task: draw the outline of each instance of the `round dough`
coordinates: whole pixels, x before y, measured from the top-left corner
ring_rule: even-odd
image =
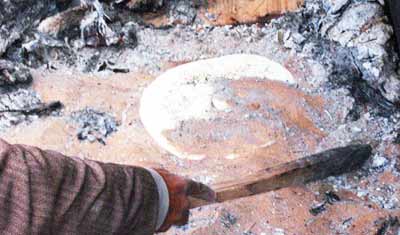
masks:
[[[288,127],[292,133],[305,129],[309,132],[317,135],[321,134],[313,124],[307,112],[313,108],[308,101],[308,97],[294,88],[295,82],[290,72],[279,64],[261,56],[244,54],[237,54],[216,58],[196,61],[178,66],[167,71],[155,79],[145,90],[141,99],[140,110],[140,117],[146,129],[158,144],[173,155],[192,160],[199,160],[209,157],[233,159],[249,155],[273,145],[278,142],[287,141]]]

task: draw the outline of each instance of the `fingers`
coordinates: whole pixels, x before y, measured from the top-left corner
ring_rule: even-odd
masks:
[[[214,191],[211,188],[204,184],[188,179],[187,181],[187,185],[186,196],[189,196],[207,201],[208,202],[214,202],[216,199],[216,195]]]
[[[187,198],[185,197],[186,198],[182,198],[182,206],[180,216],[181,217],[177,220],[176,220],[174,224],[180,226],[187,224],[189,220],[189,216],[190,212],[189,213],[190,207],[189,209],[190,204]]]
[[[155,169],[163,178],[166,183],[169,192],[170,200],[170,207],[166,218],[163,225],[159,231],[165,231],[169,229],[172,225],[184,225],[188,223],[191,205],[191,198],[197,198],[197,199],[209,202],[214,202],[216,198],[216,194],[212,189],[205,185],[201,183],[188,179],[179,176],[171,173],[163,169]]]

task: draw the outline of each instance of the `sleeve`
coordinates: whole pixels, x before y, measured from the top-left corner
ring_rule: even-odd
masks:
[[[151,173],[143,168],[104,163],[68,157],[53,151],[44,151],[34,147],[19,145],[11,145],[0,139],[0,234],[127,234],[142,235],[153,234],[156,227],[158,212],[158,190]]]

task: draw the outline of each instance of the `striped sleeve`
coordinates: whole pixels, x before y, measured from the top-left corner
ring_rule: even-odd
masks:
[[[158,213],[158,193],[156,184],[151,174],[143,168],[104,163],[67,157],[59,153],[21,145],[11,145],[0,139],[0,234],[123,234],[133,234],[142,235],[153,234],[156,226]]]

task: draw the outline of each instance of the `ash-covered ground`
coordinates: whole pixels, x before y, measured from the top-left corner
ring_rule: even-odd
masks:
[[[61,106],[53,106],[43,101],[40,92],[32,84],[30,73],[47,75],[65,73],[71,76],[102,81],[121,73],[139,74],[154,77],[162,73],[166,67],[200,59],[238,53],[248,53],[262,55],[281,63],[299,79],[299,89],[306,93],[320,96],[330,104],[325,107],[326,118],[315,124],[327,134],[315,149],[322,150],[355,142],[370,143],[374,148],[373,156],[363,169],[341,176],[331,177],[321,182],[312,183],[299,191],[268,194],[265,199],[258,197],[255,201],[268,201],[267,214],[262,216],[252,214],[251,210],[235,205],[225,205],[195,212],[189,225],[173,230],[170,234],[377,234],[395,234],[399,232],[400,179],[399,144],[400,114],[399,110],[400,88],[398,65],[399,59],[395,49],[395,39],[386,7],[382,1],[355,0],[309,0],[298,10],[267,21],[251,22],[244,24],[215,26],[205,22],[199,17],[201,4],[188,1],[109,1],[100,3],[104,14],[99,14],[98,6],[83,7],[78,3],[65,4],[64,0],[50,5],[45,1],[4,1],[0,3],[0,33],[0,83],[0,129],[5,137],[20,125],[29,126],[39,122],[45,123],[56,118],[64,120],[74,129],[74,138],[89,144],[97,141],[106,144],[113,135],[124,131],[124,126],[141,125],[134,122],[129,124],[124,117],[117,119],[112,108]],[[305,204],[306,214],[304,221],[299,218],[285,219],[296,215],[295,210],[285,207],[288,212],[281,212],[282,207],[280,199]],[[145,12],[153,14],[160,10],[163,16],[161,26],[157,27],[148,22]],[[163,167],[173,163],[187,170],[186,162],[180,160],[164,161]],[[214,180],[212,176],[199,174],[192,174],[198,179],[208,183]],[[26,9],[20,4],[32,4],[32,9]],[[215,16],[205,13],[211,22]],[[112,81],[124,84],[123,78]],[[61,82],[53,86],[63,86]],[[63,89],[70,89],[67,84]]]

